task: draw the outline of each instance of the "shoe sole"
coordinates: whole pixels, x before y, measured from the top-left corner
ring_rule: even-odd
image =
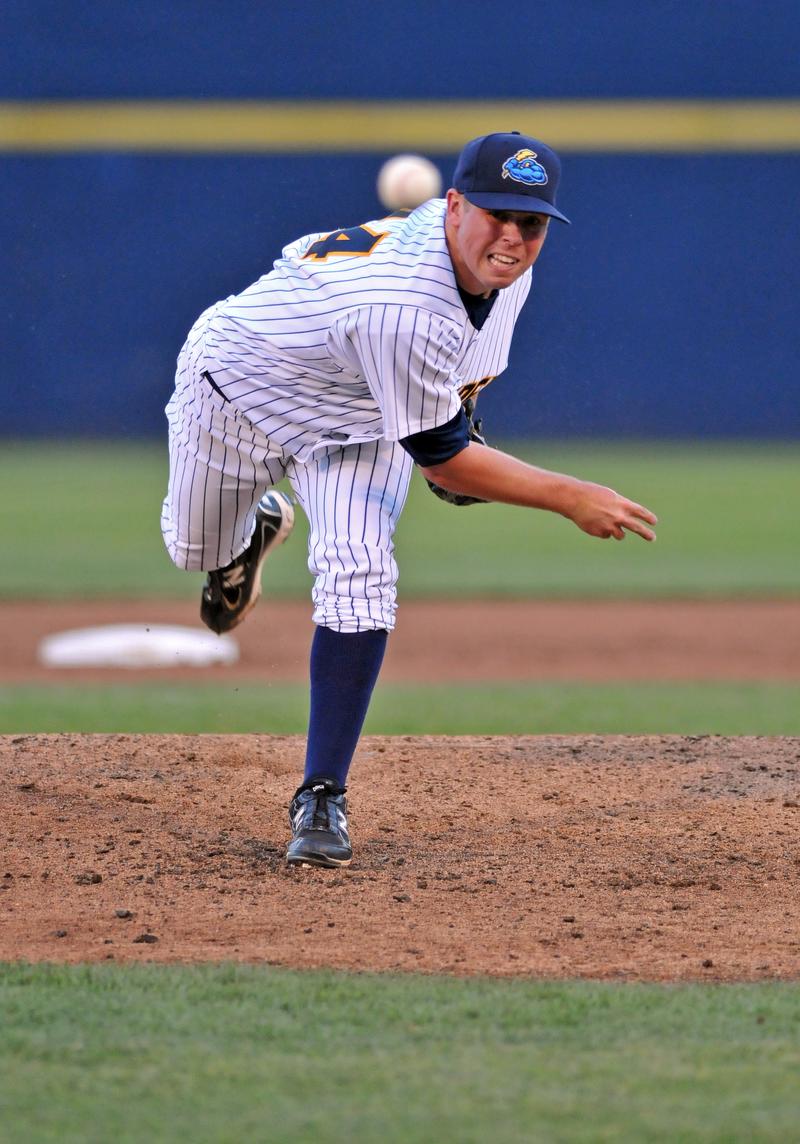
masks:
[[[254,608],[262,593],[261,575],[263,566],[269,555],[287,539],[294,527],[294,507],[283,493],[275,492],[271,494],[281,504],[281,525],[264,546],[262,554],[256,565],[253,581],[253,590],[248,600],[237,613],[223,612],[225,622],[219,625],[214,624],[200,613],[204,623],[217,634],[226,634],[240,625]],[[256,528],[260,528],[262,523],[257,520]]]
[[[311,855],[300,858],[295,858],[287,856],[287,864],[293,866],[308,866],[320,868],[338,868],[348,866],[352,861],[352,857],[345,859],[336,859],[326,858]]]
[[[231,630],[241,624],[257,603],[262,593],[261,575],[263,566],[270,554],[286,540],[292,531],[294,524],[294,509],[290,501],[282,494],[277,492],[272,494],[280,503],[282,507],[280,527],[265,546],[262,554],[256,565],[254,580],[254,590],[250,598],[239,613],[235,622],[226,630]]]

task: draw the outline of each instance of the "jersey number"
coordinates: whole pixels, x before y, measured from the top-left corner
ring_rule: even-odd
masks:
[[[357,227],[335,231],[312,244],[302,258],[322,261],[332,255],[353,256],[365,256],[370,254],[381,240],[385,237],[386,232],[374,232],[364,225]]]

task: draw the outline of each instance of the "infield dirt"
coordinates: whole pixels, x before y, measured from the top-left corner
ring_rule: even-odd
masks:
[[[5,781],[0,867],[0,958],[63,961],[248,961],[299,967],[654,980],[797,978],[800,967],[800,740],[702,737],[366,738],[358,753],[352,777],[351,824],[357,858],[342,872],[285,867],[286,805],[302,765],[303,739],[260,736],[27,736],[0,738],[0,765]]]
[[[800,600],[743,600],[543,601],[500,600],[402,601],[381,677],[382,682],[509,680],[800,680]],[[41,601],[0,602],[0,624],[5,648],[0,661],[0,683],[132,680],[131,671],[53,671],[37,662],[37,645],[45,635],[66,629],[116,623],[168,623],[200,627],[196,601]],[[242,653],[237,666],[204,669],[202,680],[262,679],[266,681],[305,682],[308,672],[308,651],[313,630],[308,602],[265,599],[234,634]],[[197,669],[169,669],[169,678],[199,679]],[[168,669],[158,669],[158,677],[165,677]]]
[[[302,771],[303,740],[297,737],[233,736],[21,735],[0,737],[0,770],[5,786],[0,848],[0,959],[156,961],[242,960],[299,967],[654,980],[745,980],[800,977],[800,739],[695,737],[365,738],[351,772],[350,819],[357,857],[347,870],[288,869],[283,861],[288,833],[286,806]],[[464,602],[407,604],[387,657],[385,680],[538,679],[800,679],[800,601],[589,603]],[[195,604],[92,602],[0,605],[6,645],[0,680],[22,682],[132,679],[131,672],[52,672],[36,663],[39,638],[62,627],[127,621],[197,623]],[[243,656],[236,668],[158,672],[165,678],[302,680],[311,628],[306,604],[271,602],[238,631]]]

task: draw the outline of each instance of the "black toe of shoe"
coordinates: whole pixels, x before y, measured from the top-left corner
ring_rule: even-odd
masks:
[[[330,832],[317,830],[304,832],[293,839],[287,850],[286,861],[292,865],[306,864],[334,868],[348,865],[352,859],[352,847],[338,836]]]

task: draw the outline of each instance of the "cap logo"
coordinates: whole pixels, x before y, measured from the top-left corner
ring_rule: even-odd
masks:
[[[537,161],[536,152],[528,148],[524,148],[519,150],[502,164],[502,176],[527,185],[542,185],[548,182],[547,172],[542,164]]]

